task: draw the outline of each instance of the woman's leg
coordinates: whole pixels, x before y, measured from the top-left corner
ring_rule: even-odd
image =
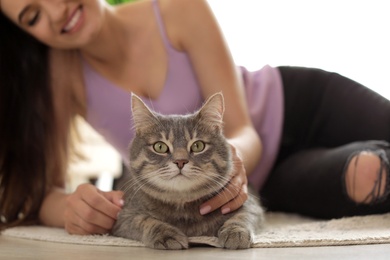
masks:
[[[390,154],[389,144],[390,134],[390,102],[386,99],[357,83],[337,74],[315,69],[288,67],[280,67],[285,93],[285,119],[280,153],[274,168],[261,193],[265,205],[271,210],[280,210],[300,213],[322,218],[329,218],[356,215],[378,213],[390,211],[389,186],[389,167],[388,158]]]

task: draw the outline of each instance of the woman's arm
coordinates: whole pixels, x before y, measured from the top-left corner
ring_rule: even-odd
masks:
[[[161,2],[163,12],[170,12],[164,17],[169,37],[174,47],[188,53],[190,57],[200,83],[203,96],[206,98],[217,92],[222,91],[225,99],[224,130],[226,136],[235,147],[243,159],[248,174],[252,172],[257,163],[261,153],[261,144],[260,139],[252,125],[248,112],[242,80],[235,65],[216,21],[206,1],[204,0],[166,0]]]
[[[205,204],[202,213],[216,209],[223,205],[222,211],[227,212],[241,206],[247,197],[246,190],[247,179],[246,175],[252,172],[260,158],[262,149],[260,139],[251,122],[248,111],[242,81],[216,21],[210,9],[205,0],[168,0],[160,2],[163,15],[166,25],[168,35],[173,45],[178,49],[187,52],[190,57],[200,83],[202,93],[205,98],[217,92],[222,91],[225,101],[224,132],[229,142],[233,147],[236,172],[236,177],[231,180],[232,184],[225,193],[218,196]]]
[[[59,188],[53,188],[46,196],[41,206],[39,214],[39,218],[41,223],[48,226],[59,227],[64,227],[64,215],[66,195],[64,191]]]
[[[61,174],[57,175],[53,175],[53,187],[46,195],[43,201],[40,209],[39,216],[41,223],[48,226],[63,227],[70,233],[75,234],[101,234],[109,232],[115,221],[116,217],[122,206],[122,200],[123,193],[119,191],[105,192],[100,191],[94,186],[90,184],[86,184],[80,185],[72,194],[66,194],[64,188],[65,178]],[[71,120],[75,114],[85,115],[85,96],[79,55],[76,51],[60,50],[56,50],[52,49],[50,53],[50,64],[55,105],[58,128],[64,130],[59,133],[59,138],[65,147],[68,143]],[[68,153],[70,149],[66,149]]]

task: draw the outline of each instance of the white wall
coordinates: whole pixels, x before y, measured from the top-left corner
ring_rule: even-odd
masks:
[[[385,0],[246,0],[209,0],[210,5],[214,12],[220,24],[237,65],[243,65],[252,70],[259,68],[265,64],[276,65],[292,65],[314,67],[337,72],[353,79],[371,88],[390,99],[390,2]]]

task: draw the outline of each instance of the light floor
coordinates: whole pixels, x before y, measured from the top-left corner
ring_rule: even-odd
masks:
[[[162,260],[166,259],[173,260],[177,259],[184,260],[197,260],[210,259],[217,260],[230,259],[235,260],[268,259],[313,259],[317,260],[324,259],[340,259],[344,260],[349,259],[371,259],[375,260],[386,259],[390,259],[390,244],[354,246],[317,247],[275,248],[262,248],[236,251],[226,250],[209,247],[196,247],[188,250],[174,251],[164,251],[133,247],[120,247],[92,246],[68,244],[54,243],[12,238],[0,236],[0,260],[24,259],[22,260],[35,259],[44,260],[48,259],[53,260],[65,260],[69,259],[76,260],[90,260],[113,259],[117,260],[126,259],[151,259]]]

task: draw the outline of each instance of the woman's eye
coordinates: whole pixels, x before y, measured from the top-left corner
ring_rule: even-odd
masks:
[[[202,141],[198,141],[194,142],[191,146],[191,151],[195,153],[198,153],[203,151],[205,147],[205,143]]]
[[[156,151],[158,153],[167,153],[169,150],[168,146],[165,143],[161,142],[156,142],[153,146],[154,151]]]
[[[31,11],[30,13],[26,15],[27,19],[26,20],[28,26],[34,26],[37,22],[38,21],[40,16],[40,12],[36,11]]]

